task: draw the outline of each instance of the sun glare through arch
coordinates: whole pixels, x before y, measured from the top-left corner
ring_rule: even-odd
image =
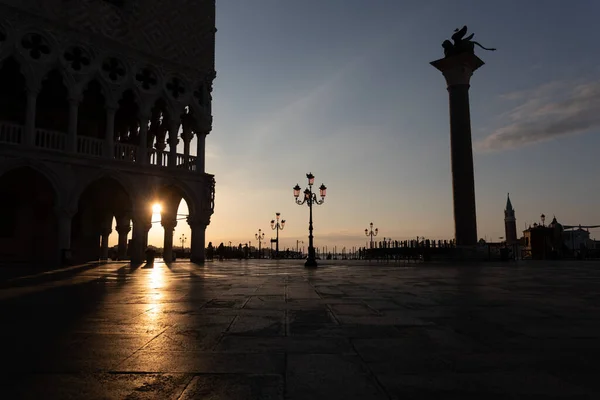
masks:
[[[162,205],[159,203],[154,203],[152,206],[152,211],[154,214],[158,214],[161,213],[162,209]]]

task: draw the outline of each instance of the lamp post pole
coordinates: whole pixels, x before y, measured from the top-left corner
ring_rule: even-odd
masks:
[[[370,247],[372,250],[373,246],[373,237],[378,235],[378,228],[375,228],[375,230],[373,230],[373,224],[371,221],[370,226],[370,231],[369,229],[365,229],[365,234],[368,238],[370,235]]]
[[[258,241],[258,257],[256,258],[261,258],[261,243],[263,238],[264,240],[265,235],[260,228],[258,231],[259,232],[255,234],[255,237]]]
[[[301,189],[298,183],[293,189],[296,202],[299,205],[307,204],[309,208],[309,232],[308,257],[304,267],[316,267],[317,265],[313,243],[313,231],[312,208],[313,204],[320,205],[324,203],[327,189],[323,183],[319,188],[321,200],[317,200],[317,194],[312,192],[312,187],[314,183],[314,176],[311,172],[306,175],[308,182],[308,187],[304,191],[304,196],[302,201],[298,199]]]
[[[276,230],[276,258],[279,258],[279,236],[278,234],[279,230],[283,230],[285,225],[286,220],[279,221],[280,217],[280,213],[276,211],[276,220],[271,220],[271,226],[272,230]]]
[[[182,251],[184,251],[185,241],[186,243],[187,238],[183,233],[180,237],[181,247],[182,247]]]

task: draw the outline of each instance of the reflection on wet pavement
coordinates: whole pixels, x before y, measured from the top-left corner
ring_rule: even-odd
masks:
[[[4,282],[0,294],[2,374],[0,392],[3,398],[226,399],[297,399],[480,398],[600,398],[600,384],[595,373],[600,352],[600,270],[592,263],[507,264],[474,266],[413,266],[331,262],[316,270],[305,270],[299,261],[217,261],[201,266],[179,261],[168,265],[158,260],[153,267],[113,263],[86,268],[72,274]]]

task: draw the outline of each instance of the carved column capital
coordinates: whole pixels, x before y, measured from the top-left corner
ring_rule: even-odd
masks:
[[[459,85],[470,85],[470,79],[474,72],[485,63],[475,55],[470,53],[463,53],[450,57],[441,59],[431,62],[431,65],[440,71],[444,75],[448,87]]]
[[[187,217],[187,221],[191,228],[198,227],[205,227],[209,225],[210,223],[210,218],[212,214],[212,212],[200,212],[192,216],[193,215],[191,215]]]
[[[130,225],[128,224],[126,225],[118,225],[116,226],[116,230],[119,234],[120,235],[124,235],[128,234],[131,230],[132,229]]]
[[[162,221],[161,219],[161,224],[163,227],[165,231],[173,231],[177,225],[177,220],[173,219],[163,219]]]

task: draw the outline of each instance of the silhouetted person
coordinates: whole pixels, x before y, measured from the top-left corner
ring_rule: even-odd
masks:
[[[214,254],[214,248],[212,244],[212,242],[209,242],[207,249],[207,259],[209,260],[213,260]]]
[[[225,250],[223,242],[221,242],[217,249],[217,255],[219,259],[219,261],[222,261],[224,257],[224,254]]]
[[[146,256],[146,262],[148,266],[153,266],[154,260],[156,255],[156,251],[155,250],[151,248],[147,248],[145,252]]]

